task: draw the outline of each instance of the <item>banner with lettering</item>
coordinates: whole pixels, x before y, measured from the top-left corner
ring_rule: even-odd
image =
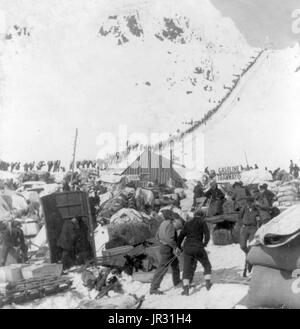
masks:
[[[241,175],[240,166],[230,166],[226,167],[222,167],[218,169],[217,174],[217,182],[221,183],[224,182],[228,182],[232,183],[236,181],[240,181],[241,179]]]

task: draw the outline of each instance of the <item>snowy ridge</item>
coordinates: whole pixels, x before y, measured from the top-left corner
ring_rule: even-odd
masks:
[[[42,152],[52,152],[63,161],[68,157],[57,136],[73,136],[73,127],[78,126],[84,139],[79,147],[79,158],[95,158],[96,152],[103,159],[107,154],[96,151],[91,145],[100,131],[116,131],[116,116],[119,123],[127,124],[129,132],[158,132],[170,133],[187,128],[181,122],[200,119],[220,101],[227,92],[226,86],[230,86],[258,50],[249,47],[230,19],[222,17],[208,0],[199,1],[159,0],[135,1],[74,1],[66,0],[62,3],[56,0],[48,2],[20,1],[11,2],[6,0],[8,29],[7,36],[15,24],[30,31],[30,35],[22,38],[14,37],[4,40],[5,51],[1,59],[6,76],[4,113],[6,125],[1,131],[8,141],[2,148],[3,158],[14,159],[16,153],[22,159],[31,154],[32,158],[43,157],[37,147],[29,150],[27,145],[37,145],[39,140],[50,138],[54,143],[53,148]],[[25,125],[30,134],[25,134],[21,144],[12,135],[13,128],[22,131]],[[53,115],[61,117],[59,122],[50,121]],[[30,86],[26,82],[30,78],[32,82]],[[15,117],[19,118],[19,122],[15,123]],[[64,89],[64,98],[60,96]],[[39,125],[39,132],[34,128]],[[89,116],[85,115],[88,109]],[[16,91],[19,96],[15,98]]]

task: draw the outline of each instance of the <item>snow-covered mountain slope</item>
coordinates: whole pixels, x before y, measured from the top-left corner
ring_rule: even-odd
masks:
[[[98,134],[102,132],[118,133],[118,124],[127,124],[129,132],[159,132],[172,133],[179,129],[185,129],[181,122],[200,119],[222,99],[228,90],[226,89],[256,53],[257,49],[249,47],[230,19],[222,17],[209,0],[195,1],[164,0],[128,1],[67,0],[36,1],[12,1],[4,0],[0,3],[5,14],[7,27],[1,41],[1,62],[5,80],[2,92],[3,100],[1,127],[1,157],[10,160],[18,159],[22,160],[59,158],[69,161],[72,151],[72,141],[75,126],[79,128],[78,158],[94,158],[101,153],[96,144]],[[42,147],[45,141],[51,141],[52,146],[46,149]],[[22,138],[17,137],[15,131],[21,132]]]

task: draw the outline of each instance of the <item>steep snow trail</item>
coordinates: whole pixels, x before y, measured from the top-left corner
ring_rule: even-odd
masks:
[[[266,166],[271,169],[278,167],[287,168],[289,159],[300,160],[300,134],[298,126],[299,118],[300,96],[299,92],[300,76],[296,71],[300,58],[299,46],[279,51],[267,51],[258,69],[251,78],[247,80],[241,91],[236,97],[240,97],[240,101],[233,103],[230,115],[225,115],[222,120],[215,123],[205,134],[205,165],[217,167],[231,165],[245,164],[244,151],[247,152],[248,159],[251,165],[258,164],[262,169]]]
[[[261,69],[270,51],[265,50],[254,65],[250,68],[248,72],[246,72],[244,76],[242,76],[237,85],[232,91],[229,97],[221,107],[219,111],[214,115],[202,129],[204,133],[208,131],[213,128],[216,124],[220,123],[224,118],[228,116],[235,107],[246,92],[247,87],[251,80],[255,80],[260,73],[261,75]]]

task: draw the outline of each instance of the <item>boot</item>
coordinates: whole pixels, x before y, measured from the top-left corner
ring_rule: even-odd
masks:
[[[248,273],[250,274],[252,271],[253,265],[248,262]]]
[[[175,290],[177,288],[181,288],[183,283],[181,279],[180,281],[179,281],[175,284],[174,285]]]
[[[210,280],[206,280],[206,288],[209,292],[210,288],[211,290],[212,284]]]
[[[182,295],[189,296],[189,286],[187,285],[185,286],[183,286],[183,290],[181,294]]]

